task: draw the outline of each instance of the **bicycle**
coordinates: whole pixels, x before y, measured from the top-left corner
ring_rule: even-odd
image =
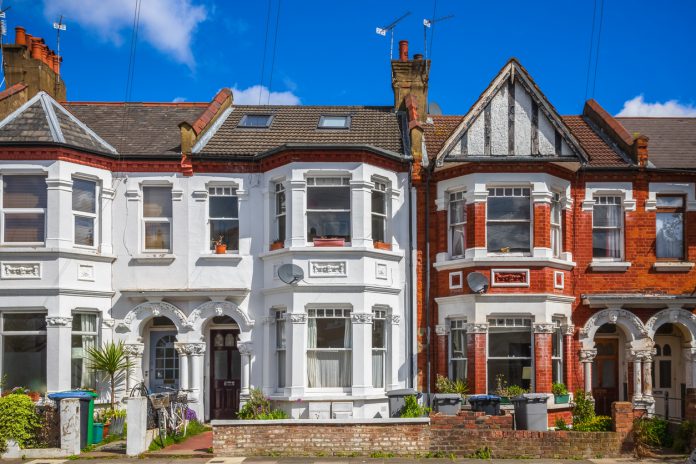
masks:
[[[170,399],[170,403],[167,416],[168,428],[174,435],[178,434],[182,436],[186,436],[188,421],[186,417],[188,409],[189,400],[188,395],[192,390],[186,389],[179,389],[179,390],[169,387],[164,388],[169,391]]]
[[[147,428],[150,429],[157,428],[158,423],[156,414],[155,413],[155,408],[153,407],[151,399],[149,397],[151,393],[147,386],[146,386],[145,382],[140,382],[133,387],[130,392],[130,397],[144,397],[148,398],[147,405]]]

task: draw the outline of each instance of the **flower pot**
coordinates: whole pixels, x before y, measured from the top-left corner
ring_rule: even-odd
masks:
[[[103,441],[104,431],[104,424],[102,423],[95,423],[97,422],[93,423],[92,444],[97,444]]]
[[[314,238],[313,243],[315,247],[343,247],[345,244],[345,240],[342,238]]]
[[[41,393],[32,391],[33,392],[29,392],[28,395],[34,403],[39,401],[41,397]]]
[[[227,250],[227,245],[225,244],[221,244],[217,245],[216,243],[215,248],[215,253],[218,254],[226,254]]]
[[[284,242],[282,241],[275,241],[271,243],[270,248],[271,251],[281,249],[284,247]]]
[[[505,396],[500,396],[500,404],[510,405],[512,404],[509,397]]]
[[[105,423],[103,429],[103,437],[107,437],[109,434],[110,423]]]
[[[374,248],[384,250],[392,250],[392,244],[390,243],[383,242],[379,241],[375,241],[373,242]]]
[[[557,404],[568,404],[569,402],[570,397],[569,393],[564,395],[554,395],[554,403]]]

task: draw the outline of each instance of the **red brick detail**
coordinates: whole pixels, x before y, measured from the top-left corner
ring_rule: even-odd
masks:
[[[534,227],[533,247],[550,248],[551,244],[550,229],[550,205],[546,203],[534,203]]]
[[[686,388],[685,420],[692,421],[696,421],[696,388]]]
[[[635,417],[632,403],[628,402],[614,402],[612,405],[612,418],[614,431],[618,433],[622,444],[622,450],[627,451],[633,448],[633,425]]]
[[[11,96],[16,94],[27,88],[27,85],[23,83],[16,83],[10,87],[0,93],[0,101]]]
[[[487,379],[486,356],[486,342],[487,338],[485,333],[469,333],[467,336],[467,382],[469,387],[469,391],[473,394],[483,394],[487,392]]]
[[[616,141],[623,150],[630,153],[633,139],[623,125],[614,118],[593,99],[591,99],[586,102],[583,110],[583,114],[588,117],[596,124],[613,137],[611,138]]]
[[[444,376],[448,376],[448,339],[447,335],[436,335],[436,356],[437,362],[435,366],[436,373]]]
[[[486,415],[484,412],[476,412],[464,410],[455,416],[448,416],[432,413],[430,414],[431,424],[431,430],[438,435],[438,440],[444,440],[449,432],[462,429],[469,430],[513,430],[513,416],[502,410],[503,415],[495,416]]]
[[[552,333],[534,333],[534,351],[535,373],[535,391],[538,393],[551,393],[552,379]]]
[[[215,117],[224,103],[228,98],[232,98],[232,94],[231,90],[227,88],[222,88],[216,95],[205,110],[192,125],[192,127],[197,134],[200,134],[201,132]]]
[[[548,427],[556,428],[556,421],[559,419],[563,419],[564,423],[568,425],[572,424],[572,409],[570,406],[566,409],[556,409],[548,410]]]

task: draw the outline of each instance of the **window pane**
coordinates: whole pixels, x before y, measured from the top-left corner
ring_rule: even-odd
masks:
[[[384,350],[379,349],[372,351],[372,372],[373,388],[384,388],[384,376],[385,360],[386,354]]]
[[[467,359],[461,359],[459,360],[455,360],[451,361],[451,376],[452,380],[458,380],[467,381]]]
[[[238,218],[238,200],[236,196],[211,196],[209,199],[209,218]]]
[[[561,383],[563,382],[562,361],[559,359],[554,359],[552,362],[553,371],[552,382],[557,383]]]
[[[622,209],[621,205],[595,205],[593,209],[593,226],[598,227],[620,227],[621,223],[621,215]]]
[[[73,313],[72,328],[73,331],[84,332],[97,332],[96,324],[96,320],[97,318],[96,314],[91,314],[78,313],[74,314]]]
[[[21,176],[3,176],[3,208],[46,208],[46,196],[47,188],[44,176]]]
[[[684,244],[683,213],[672,213],[658,212],[656,215],[656,256],[659,258],[668,258],[681,259],[684,255]]]
[[[22,386],[34,391],[46,392],[46,335],[25,335],[21,336],[3,336],[3,376],[5,380],[4,387],[9,390],[18,386]]]
[[[226,244],[229,250],[238,250],[239,246],[239,220],[210,220],[211,244],[211,249],[215,249],[212,241],[217,239],[221,234],[223,237],[223,243]]]
[[[72,208],[76,211],[91,213],[96,213],[96,183],[94,182],[80,179],[73,179]]]
[[[496,389],[496,378],[501,375],[508,385],[515,385],[520,386],[525,389],[529,389],[531,382],[531,359],[506,359],[502,360],[488,360],[488,392],[493,393]]]
[[[621,234],[619,229],[595,229],[593,232],[593,257],[612,258],[621,258],[620,248],[621,250]]]
[[[683,197],[679,196],[658,196],[656,199],[656,204],[658,208],[662,207],[673,208],[679,208],[683,207]]]
[[[465,249],[465,225],[451,226],[451,232],[452,254],[454,256],[460,256],[464,255]]]
[[[316,348],[350,348],[351,344],[351,335],[349,319],[345,318],[318,318],[316,321]]]
[[[281,214],[286,212],[286,203],[285,192],[281,191],[276,194],[276,214]]]
[[[489,329],[489,357],[531,357],[531,333],[529,330],[517,328],[501,328],[495,327]]]
[[[307,187],[307,209],[333,210],[346,210],[350,209],[350,187]]]
[[[466,332],[463,330],[451,330],[451,357],[457,359],[467,358],[467,345]]]
[[[385,320],[379,319],[374,319],[372,325],[372,348],[386,348],[385,325]]]
[[[172,202],[171,187],[143,187],[143,213],[144,217],[172,217]]]
[[[280,216],[277,218],[276,229],[275,240],[278,241],[284,242],[286,237],[286,220],[285,216]]]
[[[239,126],[244,127],[268,127],[270,124],[271,115],[245,115],[242,119],[239,124]]]
[[[371,198],[372,210],[373,213],[386,214],[386,197],[384,192],[373,190]]]
[[[277,351],[277,384],[279,388],[285,387],[285,368],[286,360],[285,362],[286,356],[285,351]]]
[[[284,349],[286,346],[285,323],[285,321],[281,320],[276,320],[276,347]]]
[[[321,116],[320,121],[320,127],[327,128],[343,128],[348,127],[348,116]]]
[[[488,220],[530,220],[530,204],[529,197],[488,197]]]
[[[386,221],[385,217],[374,215],[372,215],[372,237],[373,241],[386,242],[385,233],[386,225]]]
[[[166,250],[171,249],[170,223],[168,223],[147,222],[145,225],[145,249]]]
[[[96,336],[92,335],[72,335],[71,363],[71,388],[95,388],[95,374],[94,370],[90,368],[87,358],[88,350],[96,346]]]
[[[351,385],[352,371],[352,357],[350,351],[329,352],[325,351],[307,351],[308,369],[308,386],[311,388],[327,388],[348,387]]]
[[[76,245],[94,246],[94,218],[86,217],[76,216],[74,221],[75,235],[74,240]]]
[[[5,213],[4,236],[4,242],[43,242],[45,238],[45,222],[43,213]]]
[[[41,331],[46,330],[46,315],[42,313],[5,313],[3,316],[3,331],[7,332],[14,331]]]
[[[466,203],[463,201],[458,201],[450,203],[450,224],[462,223],[466,221]]]
[[[346,241],[350,241],[350,212],[307,212],[308,234],[308,241],[316,237],[344,238]]]
[[[672,384],[671,365],[671,360],[659,360],[659,372],[660,370],[659,380],[660,388],[671,388]]]
[[[512,252],[530,252],[530,224],[526,222],[521,223],[488,223],[487,232],[488,252],[497,252],[504,248],[508,248]]]

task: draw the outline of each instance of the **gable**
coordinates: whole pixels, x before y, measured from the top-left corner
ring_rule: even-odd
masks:
[[[444,144],[438,155],[438,162],[470,160],[474,159],[527,158],[547,158],[554,161],[564,160],[575,161],[587,159],[583,150],[562,120],[522,67],[515,60],[511,60],[502,70],[464,118],[458,127]]]

